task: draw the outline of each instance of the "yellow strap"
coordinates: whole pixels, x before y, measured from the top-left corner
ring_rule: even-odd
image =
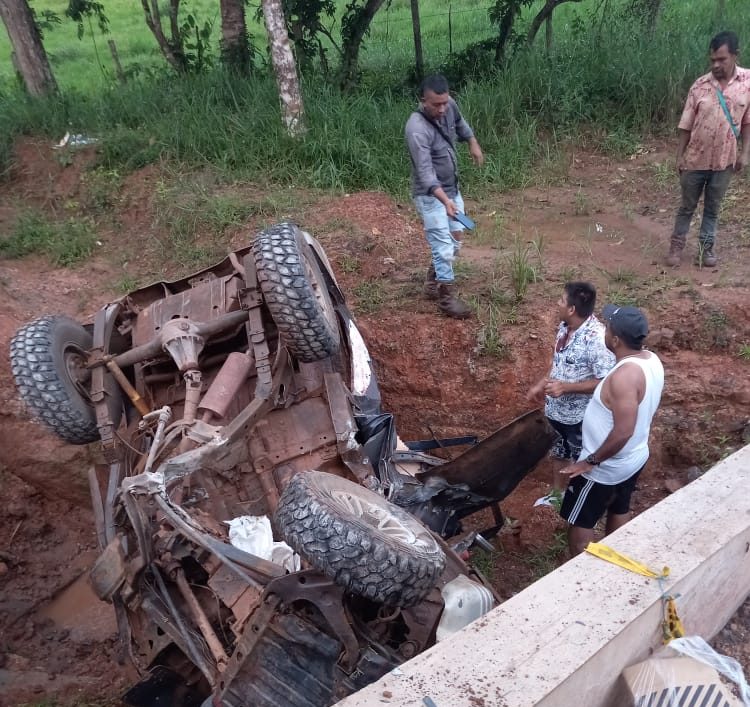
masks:
[[[669,643],[671,640],[685,636],[685,632],[684,627],[677,613],[674,597],[668,596],[664,598],[664,619],[662,623],[664,644]]]
[[[664,567],[661,574],[603,544],[591,542],[586,548],[586,552],[635,573],[658,580],[665,580],[669,575],[669,567]],[[662,622],[663,639],[665,644],[676,638],[685,636],[683,625],[677,613],[674,597],[662,594],[662,599],[664,603],[664,618]]]
[[[599,558],[619,566],[630,571],[650,578],[659,579],[666,579],[669,575],[669,568],[665,566],[660,574],[656,572],[645,565],[630,558],[601,543],[590,542],[586,548],[587,552]]]

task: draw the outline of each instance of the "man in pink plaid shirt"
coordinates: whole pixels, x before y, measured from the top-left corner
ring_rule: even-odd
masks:
[[[680,264],[692,218],[701,195],[705,198],[699,236],[699,248],[696,262],[697,266],[714,267],[718,264],[715,249],[715,237],[721,203],[729,184],[732,173],[742,171],[750,160],[750,70],[737,66],[739,47],[737,35],[732,32],[721,32],[712,39],[709,46],[711,71],[697,79],[690,89],[678,127],[679,135],[677,162],[682,194],[680,207],[677,212],[666,263],[674,267]]]

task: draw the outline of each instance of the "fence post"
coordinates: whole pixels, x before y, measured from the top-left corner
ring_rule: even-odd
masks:
[[[452,6],[453,5],[449,4],[448,11],[448,23],[449,45],[449,56],[453,54],[452,45]]]
[[[115,68],[116,76],[119,82],[123,84],[126,83],[126,79],[119,57],[115,42],[113,39],[108,39],[108,44]]]
[[[422,45],[421,36],[421,30],[419,6],[419,0],[411,0],[411,8],[415,54],[415,66],[417,79],[420,81],[424,78],[424,66]]]

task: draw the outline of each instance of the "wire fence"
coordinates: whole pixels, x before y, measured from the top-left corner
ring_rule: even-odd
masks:
[[[441,18],[448,18],[448,22],[454,16],[467,13],[484,13],[486,15],[493,6],[465,8],[459,8],[453,9],[450,3],[446,12],[432,13],[428,14],[420,13],[420,21],[423,22],[428,19]],[[386,15],[384,20],[379,14],[372,22],[372,26],[379,24],[387,24],[389,21],[394,24],[403,23],[412,24],[411,16],[407,18],[399,17],[389,20],[388,13],[391,11],[387,8],[382,14]]]
[[[496,34],[497,28],[490,22],[488,13],[492,6],[487,5],[467,7],[450,3],[444,11],[420,13],[420,30],[423,51],[428,62],[438,62],[476,42],[484,40]],[[375,16],[371,24],[369,36],[365,43],[365,50],[370,58],[376,57],[382,61],[390,59],[402,61],[413,57],[414,52],[413,21],[408,8],[395,8],[387,7]]]

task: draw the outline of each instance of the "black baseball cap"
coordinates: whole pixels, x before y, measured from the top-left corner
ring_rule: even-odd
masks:
[[[633,348],[640,348],[649,331],[648,322],[642,311],[636,307],[607,304],[602,308],[602,317],[608,322],[613,333],[625,340],[627,344]]]

